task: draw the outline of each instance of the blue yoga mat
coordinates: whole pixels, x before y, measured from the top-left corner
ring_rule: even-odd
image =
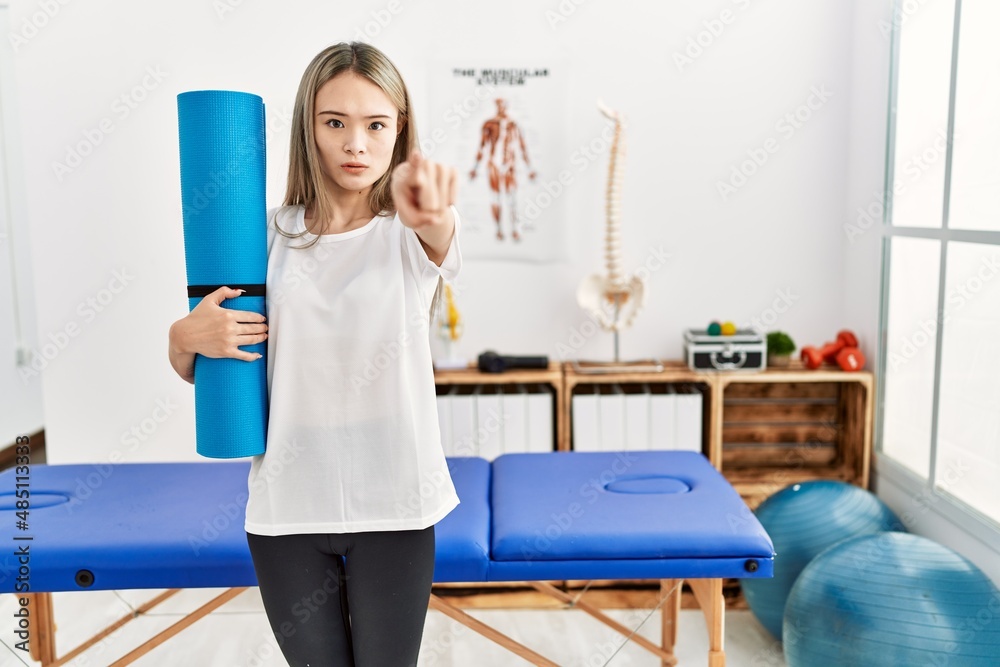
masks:
[[[178,112],[181,192],[189,309],[194,309],[202,298],[222,285],[247,290],[242,296],[222,301],[222,307],[266,314],[265,292],[267,260],[265,177],[265,128],[263,99],[254,94],[233,91],[207,90],[180,93],[177,98]],[[195,397],[197,453],[210,458],[234,458],[262,454],[265,449],[267,421],[266,341],[240,348],[266,356],[253,362],[229,358],[214,359],[197,354],[195,362]]]

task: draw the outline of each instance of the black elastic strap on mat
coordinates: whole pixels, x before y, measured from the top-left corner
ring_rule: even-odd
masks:
[[[265,296],[266,284],[230,284],[229,287],[236,289],[244,289],[245,293],[238,296],[249,297],[258,297]],[[189,285],[187,289],[189,298],[196,297],[205,297],[224,285]]]

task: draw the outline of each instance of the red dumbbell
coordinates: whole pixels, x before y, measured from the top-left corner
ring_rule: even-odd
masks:
[[[864,368],[866,360],[864,355],[857,347],[845,347],[837,353],[835,360],[839,367],[845,371],[858,371]]]
[[[850,330],[841,330],[837,335],[837,339],[833,342],[827,343],[821,348],[809,346],[804,347],[801,351],[800,357],[806,367],[810,369],[816,369],[825,361],[829,363],[835,363],[837,355],[845,348],[857,349],[857,338]]]

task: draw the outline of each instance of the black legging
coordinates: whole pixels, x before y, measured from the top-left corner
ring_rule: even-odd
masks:
[[[435,553],[434,525],[420,530],[266,536],[246,534],[268,622],[289,667],[410,667],[416,665],[431,590]]]

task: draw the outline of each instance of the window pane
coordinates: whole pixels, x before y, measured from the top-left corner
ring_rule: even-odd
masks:
[[[931,411],[933,396],[933,377],[937,328],[936,317],[940,255],[940,242],[935,240],[896,237],[891,239],[886,361],[883,441],[882,451],[925,478],[929,475]]]
[[[952,41],[954,20],[954,0],[941,0],[921,5],[919,11],[906,16],[899,28],[898,84],[896,106],[892,225],[911,227],[940,227],[943,214],[943,197]]]
[[[955,135],[952,163],[949,227],[967,229],[1000,231],[1000,121],[1000,87],[997,83],[1000,72],[1000,44],[995,31],[1000,22],[1000,3],[995,0],[962,0],[955,110]]]
[[[943,335],[936,474],[937,485],[994,519],[1000,521],[1000,383],[1000,358],[995,351],[1000,334],[1000,246],[952,242],[948,246],[945,316]]]

